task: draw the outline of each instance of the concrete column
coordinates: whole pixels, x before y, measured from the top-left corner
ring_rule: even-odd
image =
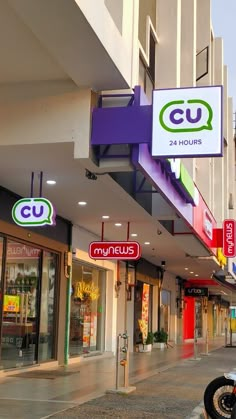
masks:
[[[196,14],[197,10],[196,5],[196,0],[182,0],[181,7],[181,78],[180,82],[181,86],[186,86],[188,87],[196,85]]]
[[[229,207],[228,205],[230,197],[229,185],[229,181],[230,173],[232,169],[232,166],[229,166],[229,162],[228,129],[228,116],[229,118],[228,111],[228,73],[227,66],[224,66],[224,80],[223,87],[224,85],[223,98],[223,107],[224,111],[223,120],[223,126],[224,140],[225,138],[224,145],[223,169],[224,177],[224,218],[229,218]]]
[[[234,140],[233,121],[233,100],[231,96],[229,99],[228,97],[228,149],[229,157],[228,168],[229,184],[229,193],[232,194],[232,202],[234,206],[234,208],[229,210],[229,217],[235,219],[236,217],[236,212],[235,191],[235,177],[234,172],[232,174],[232,167],[234,171],[235,170],[235,145]]]
[[[156,77],[156,88],[172,88],[180,86],[180,68],[181,50],[180,46],[181,38],[181,0],[158,0],[157,5],[157,33],[160,41],[157,47],[157,52]]]
[[[197,43],[196,53],[198,53],[207,47],[208,47],[208,73],[202,78],[197,82],[197,86],[205,85],[211,85],[211,66],[212,68],[211,53],[212,46],[211,43],[212,38],[211,29],[211,0],[197,0],[197,20],[196,27],[197,25],[196,45]],[[195,180],[207,204],[211,208],[212,206],[212,186],[211,182],[212,164],[211,159],[207,158],[197,158],[196,161],[196,175]]]
[[[213,181],[214,193],[213,212],[216,219],[219,225],[224,217],[224,197],[225,199],[224,190],[224,158],[220,157],[214,159],[214,168]],[[214,66],[214,79],[216,85],[223,85],[224,81],[224,76],[223,53],[223,40],[220,38],[215,38],[213,42],[214,42],[215,57]]]

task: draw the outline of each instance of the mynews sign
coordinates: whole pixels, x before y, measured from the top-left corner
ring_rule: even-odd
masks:
[[[208,288],[188,287],[190,288],[185,288],[185,296],[192,297],[208,297]]]
[[[141,248],[139,243],[130,241],[124,242],[119,241],[111,242],[102,241],[100,242],[91,242],[89,248],[89,254],[90,258],[98,260],[102,259],[125,260],[138,260],[141,256]]]
[[[206,87],[182,88],[173,89],[153,90],[153,97],[152,138],[152,157],[193,157],[222,156],[222,143],[223,139],[222,124],[222,86],[210,86]]]
[[[235,257],[236,255],[236,221],[233,219],[225,219],[223,222],[223,253],[225,257]]]

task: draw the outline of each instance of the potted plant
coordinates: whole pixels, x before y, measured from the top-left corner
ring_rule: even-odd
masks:
[[[161,330],[154,332],[154,347],[160,349],[164,349],[167,344],[168,337],[168,333],[162,328]]]
[[[141,344],[139,346],[139,352],[151,352],[154,339],[154,334],[152,332],[148,332],[146,340]]]

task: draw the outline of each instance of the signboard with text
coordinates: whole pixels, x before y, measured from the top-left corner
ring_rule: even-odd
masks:
[[[51,202],[45,198],[39,197],[37,198],[23,198],[17,201],[14,205],[12,209],[12,217],[15,223],[20,226],[25,227],[33,227],[49,225],[55,225],[55,219],[56,215],[55,210]]]
[[[208,288],[190,287],[189,288],[185,288],[185,296],[192,297],[207,297],[208,295]]]
[[[233,219],[225,219],[223,222],[223,253],[225,257],[235,257],[236,255],[236,221]]]
[[[138,260],[141,256],[141,251],[140,244],[136,242],[130,241],[124,242],[120,241],[112,242],[100,241],[102,242],[96,241],[98,242],[91,242],[89,248],[89,254],[90,258],[98,260],[101,259],[125,260]]]
[[[223,141],[222,122],[222,86],[207,86],[205,87],[184,88],[155,90],[153,92],[153,116],[152,120],[153,124],[152,133],[152,157],[195,157],[222,156],[222,145]]]

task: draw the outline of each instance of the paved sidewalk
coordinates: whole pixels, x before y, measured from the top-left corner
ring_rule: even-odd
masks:
[[[209,345],[210,356],[204,356],[198,361],[189,359],[193,356],[194,350],[192,342],[170,348],[163,351],[155,349],[150,353],[130,353],[130,385],[136,385],[136,391],[128,395],[108,394],[104,395],[107,389],[115,389],[115,358],[111,356],[107,358],[99,356],[87,359],[79,363],[74,363],[66,367],[55,367],[50,369],[46,366],[35,367],[28,371],[23,369],[19,372],[15,371],[0,376],[0,418],[39,419],[48,417],[57,418],[96,418],[105,419],[110,417],[119,418],[149,418],[163,419],[170,418],[174,419],[185,418],[202,400],[204,390],[209,381],[236,366],[236,348],[223,348],[224,338],[215,338]],[[198,343],[199,354],[204,351],[204,343]],[[123,381],[121,376],[121,386]]]
[[[177,365],[169,367],[165,367],[158,371],[154,371],[152,376],[136,383],[134,379],[130,381],[136,386],[136,391],[128,395],[108,394],[60,413],[55,414],[49,417],[56,419],[79,418],[86,418],[93,419],[97,418],[104,419],[112,417],[117,418],[129,418],[182,419],[189,417],[194,408],[201,402],[206,385],[214,378],[221,375],[225,372],[236,367],[236,348],[222,348],[213,351],[209,356],[202,356],[200,360],[196,361],[187,359],[180,361]]]

